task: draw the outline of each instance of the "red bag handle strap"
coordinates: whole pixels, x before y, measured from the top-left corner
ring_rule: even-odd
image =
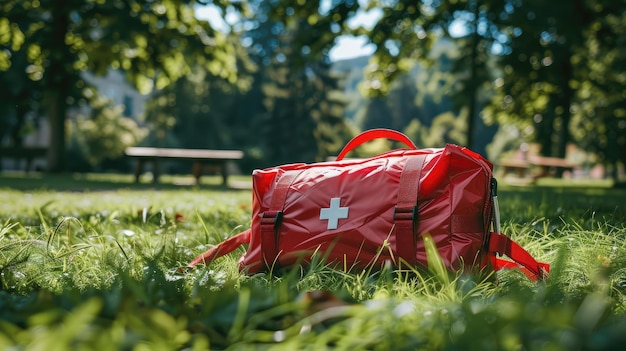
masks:
[[[398,256],[411,266],[416,262],[416,241],[418,226],[418,210],[419,188],[422,170],[427,155],[417,155],[408,157],[400,178],[400,183],[396,206],[395,206],[393,215],[394,223],[393,229],[396,242],[396,252]]]
[[[260,224],[261,249],[266,267],[271,268],[277,264],[279,231],[282,223],[283,209],[290,187],[296,178],[304,170],[291,170],[277,176],[278,178],[272,196],[269,210],[262,213]]]
[[[336,159],[338,161],[342,160],[348,153],[357,147],[365,143],[376,139],[385,138],[393,140],[404,143],[406,145],[410,148],[416,150],[417,146],[404,134],[400,132],[394,130],[388,129],[381,128],[377,129],[373,129],[363,132],[359,134],[349,141],[339,154]]]
[[[547,278],[550,268],[549,264],[536,261],[525,249],[507,236],[499,233],[491,232],[489,240],[489,250],[492,260],[492,265],[495,271],[505,268],[518,268],[528,276],[531,280],[542,280]],[[496,254],[504,254],[515,262],[503,260],[497,257]]]
[[[214,260],[229,253],[233,251],[242,245],[250,242],[251,229],[249,229],[238,234],[233,236],[218,244],[201,254],[188,264],[187,268],[192,268],[199,264],[208,264]]]

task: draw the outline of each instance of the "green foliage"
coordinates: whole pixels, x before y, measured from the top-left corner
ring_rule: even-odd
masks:
[[[79,115],[76,121],[75,137],[83,154],[92,166],[98,165],[106,159],[114,159],[123,156],[126,148],[136,145],[146,136],[147,132],[144,128],[140,128],[134,119],[122,116],[123,106],[113,106],[113,103],[109,100],[101,98],[96,98],[92,100],[89,116]]]
[[[237,80],[233,82],[215,77],[201,65],[192,65],[190,72],[169,86],[154,93],[146,105],[146,111],[143,117],[150,127],[152,133],[146,144],[191,148],[225,149],[232,148],[244,148],[245,140],[240,140],[238,129],[245,129],[250,120],[250,116],[242,113],[240,105],[246,94],[253,86],[252,75],[256,69],[248,57],[248,53],[241,47],[237,46],[235,54],[237,58]],[[237,34],[230,34],[233,41],[239,40]],[[256,110],[245,112],[256,114]]]
[[[612,81],[612,70],[622,71],[623,61],[622,49],[616,43],[622,41],[624,36],[623,27],[615,19],[624,17],[623,7],[616,3],[599,0],[590,2],[578,1],[553,2],[549,4],[539,1],[527,1],[518,4],[501,24],[512,36],[505,46],[505,54],[501,56],[499,65],[502,70],[502,79],[496,80],[498,93],[489,110],[490,114],[497,115],[502,123],[520,120],[533,126],[534,139],[542,145],[542,153],[564,156],[567,143],[571,141],[585,142],[585,149],[594,148],[609,163],[614,163],[620,158],[624,147],[623,141],[608,135],[620,133],[619,120],[616,116],[619,107],[609,102],[623,99]],[[596,78],[601,70],[600,76],[608,78]],[[528,10],[533,10],[532,15],[528,15]],[[603,110],[601,106],[606,106],[609,110]],[[610,150],[604,148],[610,144]]]
[[[319,2],[282,0],[276,8],[275,17],[283,23],[294,23],[290,15],[308,13],[315,21],[319,14],[338,12],[323,23],[331,32],[323,35],[299,37],[299,46],[314,49],[310,56],[315,57],[324,51],[329,40],[346,33],[364,35],[377,47],[365,70],[365,78],[361,85],[369,98],[393,94],[393,85],[417,64],[446,61],[454,83],[448,93],[455,106],[450,110],[457,115],[463,109],[467,115],[466,144],[473,149],[481,148],[482,131],[477,130],[482,119],[489,123],[518,124],[520,129],[528,131],[528,137],[542,145],[542,154],[564,157],[568,142],[577,142],[598,153],[599,159],[615,168],[618,161],[626,162],[623,102],[624,67],[625,7],[622,1],[603,0],[583,1],[483,1],[465,0],[443,1],[333,1],[321,6]],[[364,122],[364,128],[379,127],[382,123],[399,130],[406,128],[408,121],[398,127],[397,117],[375,98],[366,112],[358,115]],[[374,22],[357,28],[349,28],[347,19],[362,11],[370,11]],[[447,57],[438,49],[442,40],[451,41],[460,54]],[[420,118],[405,111],[407,120]]]
[[[285,29],[292,32],[292,42],[296,44],[298,48],[302,48],[301,52],[295,52],[290,58],[297,67],[301,68],[312,62],[327,61],[325,57],[334,44],[335,39],[340,35],[342,29],[347,29],[347,20],[361,7],[357,1],[334,1],[328,6],[323,6],[324,1],[317,0],[311,1],[290,1],[278,0],[270,2],[268,14],[271,21]]]
[[[311,35],[311,24],[298,17],[284,25],[269,18],[262,22],[263,16],[271,16],[281,6],[273,7],[266,3],[259,3],[257,17],[259,22],[254,31],[248,34],[259,42],[260,46],[253,58],[262,68],[257,80],[259,95],[255,101],[262,103],[263,111],[253,123],[256,137],[266,166],[287,163],[320,161],[337,154],[345,142],[352,136],[352,132],[348,127],[343,118],[345,99],[339,89],[337,76],[331,73],[329,63],[325,60],[314,62],[302,59],[303,52],[297,50],[294,44],[299,42],[297,38]]]
[[[417,62],[407,74],[400,75],[390,86],[390,92],[385,96],[377,96],[360,103],[361,107],[354,118],[357,125],[363,130],[381,127],[407,132],[419,147],[440,147],[449,142],[465,145],[473,144],[472,150],[486,155],[486,148],[495,132],[495,128],[487,128],[481,119],[470,123],[470,107],[465,104],[455,103],[457,90],[462,89],[452,64],[461,54],[461,48],[449,40],[441,39],[435,43],[432,49],[432,56],[436,58],[425,62]],[[477,101],[482,104],[488,96],[486,89],[481,88],[477,96]],[[474,137],[473,141],[469,140],[470,125],[475,126],[471,133]],[[431,131],[431,126],[436,119],[438,125]],[[449,119],[445,127],[440,124],[444,119]],[[351,105],[358,105],[359,101],[352,101]],[[360,88],[368,83],[363,81]]]
[[[623,19],[626,15],[620,8],[614,8],[615,4],[603,2],[603,7],[607,12],[605,16],[597,19],[591,30],[591,34],[586,40],[586,44],[589,48],[588,55],[581,55],[580,59],[585,65],[589,80],[576,81],[574,87],[577,93],[577,103],[573,106],[572,137],[586,150],[591,150],[596,153],[601,161],[612,165],[621,160],[626,165],[626,116],[623,106],[623,97],[616,93],[624,83],[622,73],[626,65],[626,51],[622,45],[626,39]]]
[[[465,118],[467,116],[455,116],[450,113],[445,113],[434,118],[430,130],[426,139],[426,145],[429,145],[441,147],[447,143],[465,144],[465,140],[466,133],[464,133],[467,126]]]
[[[413,119],[404,131],[406,135],[410,137],[415,142],[417,146],[422,148],[435,147],[442,147],[448,143],[460,145],[465,144],[467,125],[464,116],[455,116],[449,112],[438,115],[434,118],[430,127],[421,124],[419,120]]]
[[[487,123],[517,124],[527,137],[542,144],[542,153],[562,156],[569,140],[597,154],[597,160],[612,165],[626,160],[625,117],[621,88],[624,84],[624,7],[621,1],[606,0],[580,1],[434,1],[304,1],[282,0],[239,2],[219,1],[210,3],[227,18],[240,17],[227,31],[216,30],[210,23],[196,19],[192,8],[208,2],[191,0],[130,2],[82,0],[68,2],[63,7],[53,0],[3,2],[0,21],[0,87],[0,112],[3,136],[19,146],[24,132],[36,122],[36,115],[46,115],[51,119],[52,169],[63,160],[66,110],[82,102],[86,85],[80,74],[87,70],[97,74],[119,68],[141,92],[159,90],[147,117],[155,128],[154,143],[191,147],[238,147],[247,151],[246,168],[302,160],[320,160],[334,153],[353,132],[342,119],[346,103],[353,104],[363,96],[339,97],[337,79],[330,74],[328,54],[340,34],[365,35],[377,50],[364,69],[363,93],[372,98],[353,120],[358,128],[386,127],[403,131],[414,118],[430,127],[432,117],[448,112],[463,117],[467,126],[462,143],[480,152],[489,133],[479,129],[483,118]],[[362,11],[369,11],[375,23],[354,28],[349,21]],[[417,79],[405,74],[420,69]]]
[[[237,80],[237,57],[235,47],[239,44],[224,33],[214,30],[208,22],[196,19],[193,8],[200,3],[192,0],[158,1],[141,0],[129,2],[84,0],[59,2],[55,0],[20,1],[10,0],[2,3],[0,41],[2,69],[22,74],[1,76],[4,85],[14,85],[12,78],[18,82],[16,93],[38,94],[50,121],[51,138],[49,166],[52,171],[63,171],[65,166],[65,121],[68,109],[82,100],[86,86],[80,75],[88,70],[95,74],[104,74],[110,69],[117,69],[126,73],[127,77],[140,92],[145,93],[164,88],[190,72],[192,67],[199,65],[215,76],[233,83]],[[213,3],[225,9],[242,10],[243,4]],[[7,54],[11,64],[6,63]]]

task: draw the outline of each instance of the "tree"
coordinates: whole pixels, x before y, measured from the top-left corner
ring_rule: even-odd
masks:
[[[317,146],[317,150],[316,161],[325,161],[328,157],[337,155],[343,147],[356,133],[347,123],[344,116],[346,103],[346,98],[339,84],[340,78],[331,72],[331,66],[327,63],[319,63],[311,67],[312,71],[315,72],[315,80],[311,82],[310,111],[312,117],[315,123],[315,128],[313,133]]]
[[[532,0],[510,4],[506,16],[501,20],[500,25],[508,36],[506,40],[501,41],[503,54],[499,56],[499,65],[502,69],[503,75],[498,84],[499,95],[494,101],[500,122],[519,121],[535,124],[535,137],[542,146],[543,154],[565,157],[565,148],[569,140],[569,125],[571,118],[571,106],[574,100],[574,92],[571,85],[580,67],[575,66],[572,58],[584,48],[584,30],[589,24],[590,13],[588,8],[583,5],[583,1],[573,1],[545,2]]]
[[[523,129],[531,132],[528,137],[539,142],[544,154],[563,157],[568,143],[575,140],[586,150],[597,153],[599,161],[610,164],[616,163],[626,146],[626,122],[622,122],[624,114],[623,79],[620,75],[625,69],[625,56],[621,44],[625,42],[626,30],[622,23],[626,9],[624,1],[597,0],[591,1],[556,1],[548,2],[527,0],[511,4],[510,16],[502,20],[502,27],[506,28],[507,40],[502,42],[503,53],[500,58],[502,76],[497,81],[497,94],[488,112],[502,123],[514,122],[526,125]]]
[[[192,65],[201,64],[212,74],[232,82],[236,80],[236,62],[233,54],[235,43],[229,42],[224,34],[213,29],[209,23],[195,19],[193,7],[200,3],[194,0],[134,0],[130,1],[112,0],[108,1],[86,0],[7,0],[1,5],[0,26],[6,32],[0,36],[3,53],[0,57],[0,70],[11,71],[19,69],[19,65],[11,66],[13,59],[21,52],[27,52],[29,79],[36,82],[36,89],[41,92],[43,108],[50,122],[51,138],[48,165],[51,172],[62,172],[66,166],[64,160],[66,137],[65,122],[68,110],[82,98],[81,92],[87,85],[81,78],[81,72],[88,70],[96,74],[103,74],[111,68],[125,71],[130,81],[143,93],[148,93],[155,88],[162,89],[187,73]],[[241,6],[225,1],[214,1],[220,7],[235,6],[241,11]]]
[[[469,114],[467,141],[472,147],[481,91],[492,79],[488,65],[491,47],[497,33],[493,18],[503,12],[504,1],[479,1],[473,0],[445,1],[434,2],[430,1],[417,2],[408,0],[386,1],[370,1],[364,8],[358,1],[331,1],[326,9],[321,9],[317,1],[303,3],[298,1],[282,0],[279,13],[283,21],[289,21],[286,14],[291,13],[295,16],[305,16],[318,32],[325,30],[324,35],[311,35],[298,38],[301,45],[320,50],[326,50],[338,35],[347,33],[367,35],[377,49],[368,66],[366,73],[367,92],[369,97],[378,97],[390,94],[393,88],[392,83],[408,71],[418,62],[434,62],[440,57],[429,57],[436,43],[445,37],[455,40],[456,44],[462,52],[451,65],[453,73],[457,74],[457,89],[451,94],[457,111],[465,109]],[[346,21],[358,11],[376,8],[381,10],[382,15],[372,28],[349,28]],[[454,35],[449,29],[456,23],[461,23],[464,29],[461,36]],[[402,127],[407,126],[409,117]]]
[[[385,99],[389,107],[389,128],[396,130],[402,130],[410,123],[411,118],[422,118],[429,119],[428,116],[420,116],[419,113],[420,106],[416,105],[416,96],[418,93],[414,75],[407,74],[402,76],[397,79],[389,94]]]
[[[117,158],[124,153],[125,148],[135,145],[143,139],[148,131],[139,127],[134,119],[123,116],[123,105],[114,106],[113,102],[107,99],[95,95],[91,104],[92,107],[87,115],[79,115],[76,121],[76,129],[74,132],[82,154],[91,166],[97,166],[103,161]]]
[[[5,56],[6,61],[0,64],[0,140],[7,136],[11,144],[18,147],[22,145],[24,137],[37,121],[37,117],[41,111],[41,92],[38,88],[37,82],[29,79],[24,79],[23,72],[27,72],[29,67],[26,52],[16,52],[10,58]],[[10,33],[11,29],[9,25],[8,21],[0,21],[0,33]],[[9,38],[9,36],[0,36],[0,45],[2,45],[2,38]],[[12,70],[3,71],[2,66],[6,69],[12,66]]]
[[[390,128],[391,117],[391,112],[386,100],[384,97],[374,97],[369,99],[366,105],[365,113],[361,118],[362,120],[358,121],[360,126],[364,130],[375,128]]]
[[[280,54],[273,64],[264,68],[267,76],[264,77],[262,88],[264,99],[265,112],[258,121],[257,131],[264,149],[264,159],[272,164],[300,162],[310,162],[323,159],[338,152],[345,139],[349,138],[343,118],[343,101],[337,95],[336,79],[329,74],[329,66],[322,63],[308,64],[303,70],[294,66],[294,61],[287,59],[282,60]],[[287,49],[288,43],[283,49],[286,57],[293,55]]]
[[[624,53],[619,44],[623,42],[625,1],[603,0],[544,1],[534,0],[477,1],[473,0],[412,1],[404,0],[362,2],[331,0],[323,10],[318,7],[319,3],[282,0],[280,14],[306,14],[315,21],[318,17],[346,8],[351,10],[336,16],[326,16],[330,19],[323,23],[329,34],[319,38],[311,36],[302,45],[323,49],[339,35],[347,33],[365,34],[377,48],[368,68],[367,75],[370,96],[387,95],[391,90],[393,81],[419,61],[428,61],[436,42],[443,36],[453,40],[463,53],[451,62],[459,88],[452,95],[457,111],[464,110],[469,114],[468,142],[477,135],[473,130],[482,104],[492,101],[482,113],[490,122],[516,123],[543,145],[542,152],[547,155],[564,156],[567,143],[571,140],[571,122],[574,117],[577,125],[597,126],[595,137],[588,133],[577,133],[576,138],[602,151],[602,156],[613,161],[622,151],[613,154],[611,150],[623,150],[623,98],[621,92]],[[348,19],[359,11],[377,8],[382,15],[371,28],[347,28]]]
[[[310,35],[315,25],[311,26],[309,19],[296,16],[285,22],[275,20],[275,13],[283,11],[288,14],[293,13],[291,9],[281,9],[280,1],[260,1],[249,3],[256,16],[243,25],[249,28],[242,36],[244,41],[250,39],[250,57],[260,68],[254,84],[260,89],[259,94],[251,92],[255,96],[249,96],[252,104],[261,103],[262,110],[252,124],[253,138],[259,146],[265,165],[322,160],[331,155],[335,155],[352,135],[343,118],[344,100],[338,85],[338,78],[331,73],[327,54],[307,47],[297,45],[299,38]]]
[[[617,162],[621,161],[626,168],[626,99],[622,91],[626,83],[626,76],[622,73],[626,71],[626,13],[623,1],[597,1],[597,5],[603,10],[604,15],[595,18],[586,37],[586,46],[588,50],[586,54],[580,53],[574,60],[580,61],[584,68],[586,80],[575,81],[573,87],[576,93],[576,101],[572,108],[572,130],[574,140],[578,141],[583,149],[596,153],[598,160],[613,167],[613,178],[617,177]]]
[[[454,77],[454,83],[449,95],[456,115],[467,114],[466,122],[468,127],[463,144],[474,149],[479,148],[475,140],[478,135],[476,127],[482,124],[478,117],[482,106],[486,103],[485,93],[493,79],[493,63],[491,59],[494,44],[501,34],[498,28],[497,19],[506,14],[506,1],[491,0],[487,1],[466,0],[448,1],[415,1],[372,1],[371,7],[378,6],[383,9],[383,15],[371,30],[361,29],[357,32],[366,34],[378,47],[374,60],[375,64],[368,74],[369,80],[377,82],[378,90],[373,90],[371,94],[385,94],[389,89],[389,83],[411,68],[414,63],[421,63],[431,70],[435,64],[442,68],[439,70]],[[458,54],[448,55],[441,48],[450,45],[454,46]]]
[[[392,83],[386,96],[375,96],[370,98],[363,114],[359,116],[358,125],[363,129],[382,127],[398,130],[411,130],[411,134],[422,140],[419,132],[414,132],[417,127],[428,130],[436,117],[452,110],[453,106],[450,96],[456,87],[456,81],[450,72],[448,57],[455,56],[455,47],[448,42],[440,41],[437,50],[439,59],[427,64],[417,64],[406,74],[400,76]],[[420,146],[438,147],[443,144],[425,144],[421,143]],[[463,138],[456,143],[464,144],[467,139]],[[465,118],[461,123],[466,123]],[[429,142],[436,139],[428,139]]]
[[[303,50],[303,54],[291,57],[295,66],[301,68],[309,62],[322,61],[328,61],[328,53],[333,46],[336,38],[348,29],[347,22],[356,12],[360,7],[360,2],[353,0],[333,0],[329,1],[319,0],[308,1],[276,0],[267,1],[269,7],[268,17],[279,27],[303,29],[293,33],[292,44]]]
[[[438,115],[433,119],[430,126],[423,125],[418,119],[413,119],[404,130],[404,133],[414,141],[418,147],[424,148],[431,147],[441,147],[447,143],[462,144],[466,136],[467,125],[466,120],[466,116],[456,116],[450,112],[446,112]]]
[[[255,65],[251,62],[245,48],[238,45],[235,49],[238,80],[233,83],[213,75],[200,65],[194,65],[189,73],[169,86],[154,93],[152,98],[148,101],[144,120],[153,127],[153,134],[151,142],[163,146],[172,146],[190,148],[222,149],[227,148],[242,148],[241,143],[237,142],[237,129],[246,129],[246,124],[250,121],[242,121],[239,115],[239,107],[245,99],[242,95],[250,89],[252,82],[252,75],[256,69]],[[239,33],[231,32],[227,34],[233,42],[240,40]],[[171,141],[174,145],[166,145]]]
[[[453,58],[451,74],[456,76],[456,89],[452,95],[456,112],[463,110],[467,113],[467,128],[465,144],[472,149],[477,149],[476,136],[476,128],[479,123],[479,113],[481,106],[487,103],[484,92],[490,85],[494,78],[491,65],[492,49],[500,32],[497,26],[496,19],[506,14],[505,1],[484,1],[469,0],[454,2],[446,2],[436,9],[432,19],[428,20],[426,28],[440,28],[446,38],[453,39],[459,51],[459,55]],[[453,28],[462,33],[451,33]]]

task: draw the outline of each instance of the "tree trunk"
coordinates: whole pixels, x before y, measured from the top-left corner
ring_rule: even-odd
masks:
[[[620,157],[624,171],[626,171],[626,145],[621,145],[622,149],[620,153]],[[618,174],[615,180],[615,184],[620,184],[620,186],[626,188],[626,180],[622,180],[619,176],[619,171]],[[616,161],[616,163],[616,169],[618,165]]]
[[[21,147],[23,144],[24,135],[23,137],[23,129],[26,119],[27,114],[30,110],[30,100],[28,97],[28,92],[23,91],[16,96],[16,100],[22,102],[16,104],[15,112],[16,114],[16,124],[12,127],[11,134],[11,142],[13,146],[17,147]]]
[[[477,90],[475,86],[469,102],[468,109],[468,119],[467,124],[468,122],[467,137],[467,147],[472,150],[475,150],[474,139],[476,119]]]
[[[68,109],[66,100],[70,93],[72,81],[75,77],[71,67],[74,57],[65,41],[69,28],[69,6],[63,1],[58,1],[57,5],[52,12],[51,53],[48,59],[50,63],[46,68],[46,90],[44,98],[50,125],[50,144],[48,154],[48,171],[54,173],[60,173],[65,171],[66,141],[65,121]]]
[[[562,112],[560,120],[561,124],[558,133],[557,157],[565,158],[566,154],[566,149],[570,139],[569,126],[571,118],[571,114],[570,110],[573,92],[570,86],[570,82],[572,75],[572,71],[571,56],[569,48],[564,48],[564,55],[561,62],[560,72],[561,78],[560,86],[561,84],[560,104],[559,104],[563,111]]]
[[[61,173],[65,171],[65,164],[66,144],[65,140],[66,136],[65,125],[65,118],[67,111],[65,100],[58,91],[48,91],[46,100],[48,117],[50,128],[50,143],[48,153],[48,171],[52,173]]]
[[[476,109],[478,94],[478,77],[477,68],[478,47],[480,40],[480,36],[478,32],[479,5],[474,2],[474,23],[471,43],[470,66],[469,91],[470,95],[468,110],[468,118],[467,125],[468,125],[466,142],[468,149],[475,149],[474,144],[474,138],[476,119]]]

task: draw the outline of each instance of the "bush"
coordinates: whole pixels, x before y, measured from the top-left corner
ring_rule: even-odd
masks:
[[[93,166],[97,166],[106,159],[115,159],[123,155],[126,148],[137,144],[147,135],[147,130],[138,126],[135,120],[122,116],[122,106],[114,106],[110,100],[100,98],[96,98],[92,103],[92,108],[89,116],[79,115],[76,121],[76,138],[81,151],[88,162]]]

